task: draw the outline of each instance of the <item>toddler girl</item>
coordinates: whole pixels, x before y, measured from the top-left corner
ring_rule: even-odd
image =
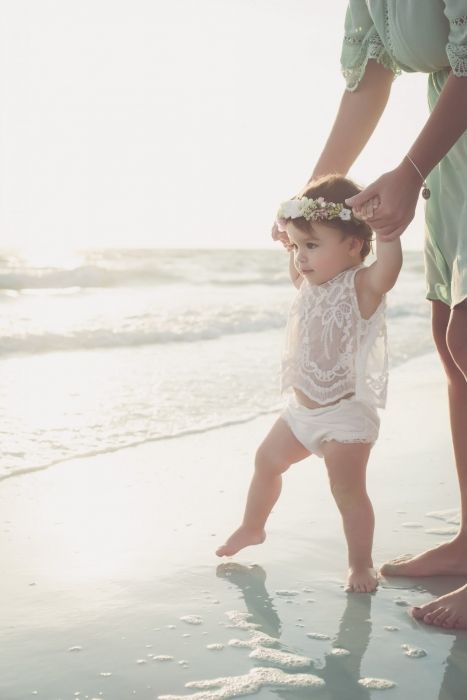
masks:
[[[282,204],[278,213],[279,238],[290,251],[290,276],[298,291],[290,309],[282,367],[282,392],[289,395],[286,406],[257,451],[254,472],[248,495],[243,523],[216,552],[220,556],[231,556],[246,546],[263,542],[265,538],[265,523],[281,491],[282,475],[291,465],[313,454],[323,458],[328,471],[331,490],[342,517],[348,552],[347,591],[371,592],[377,587],[377,574],[373,567],[372,548],[374,525],[373,509],[366,491],[366,468],[371,448],[378,435],[379,421],[377,409],[385,406],[387,377],[387,358],[385,316],[385,294],[395,284],[402,262],[400,238],[389,242],[376,241],[376,260],[367,266],[362,263],[370,251],[372,232],[365,220],[378,206],[377,199],[368,201],[357,218],[343,202],[360,191],[354,183],[340,175],[330,175],[311,182],[300,195]]]

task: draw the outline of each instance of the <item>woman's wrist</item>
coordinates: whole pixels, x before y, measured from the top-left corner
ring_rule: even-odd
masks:
[[[418,178],[418,186],[421,187],[421,191],[422,197],[426,200],[430,198],[431,193],[426,181],[426,175],[421,171],[419,167],[410,154],[406,154],[406,155],[403,161],[405,168],[408,162],[412,169],[412,174],[415,173]]]
[[[396,167],[395,171],[400,178],[406,183],[413,186],[415,188],[421,189],[424,181],[419,173],[414,166],[407,157],[404,157],[400,164]]]

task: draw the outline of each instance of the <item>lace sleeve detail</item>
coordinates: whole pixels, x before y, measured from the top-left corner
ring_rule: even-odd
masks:
[[[445,5],[445,14],[449,21],[449,34],[448,41],[446,45],[446,53],[453,72],[457,77],[463,77],[467,76],[467,4],[466,0],[446,0]]]
[[[344,45],[348,44],[358,49],[358,54],[357,51],[352,65],[346,66],[342,62],[342,73],[346,82],[347,91],[354,91],[357,87],[364,75],[367,63],[372,58],[389,70],[393,72],[395,76],[400,74],[401,71],[391,58],[387,52],[379,37],[374,37],[366,41],[361,41],[359,45],[353,37],[344,36]]]
[[[458,77],[463,77],[467,76],[467,46],[459,46],[455,44],[448,43],[446,47],[447,55],[454,74]]]
[[[401,72],[397,65],[385,47],[375,27],[364,0],[350,0],[345,19],[345,33],[343,41],[341,56],[341,70],[346,82],[346,89],[353,92],[357,87],[364,74],[368,60],[373,59],[397,75]]]

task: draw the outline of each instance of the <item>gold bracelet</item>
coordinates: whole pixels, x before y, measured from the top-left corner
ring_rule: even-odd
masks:
[[[426,181],[422,174],[417,166],[408,154],[407,153],[406,158],[409,160],[420,176],[422,180],[422,195],[425,200],[429,199],[431,195],[431,192],[427,185]]]

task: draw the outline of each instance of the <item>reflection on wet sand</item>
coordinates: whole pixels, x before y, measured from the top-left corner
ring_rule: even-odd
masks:
[[[254,622],[261,625],[261,630],[270,636],[279,638],[281,633],[282,625],[271,598],[265,586],[266,574],[263,568],[258,565],[245,566],[234,562],[228,562],[219,565],[216,570],[216,575],[221,578],[226,578],[230,582],[234,584],[241,590],[248,612],[254,616]]]
[[[359,684],[361,663],[370,640],[371,632],[371,622],[370,618],[372,596],[368,594],[346,594],[345,607],[332,648],[342,648],[348,650],[350,654],[343,656],[334,655],[330,652],[325,654],[325,664],[313,668],[312,672],[322,678],[327,686],[320,691],[320,699],[333,700],[370,700],[370,691]],[[219,565],[216,572],[218,577],[225,578],[241,590],[248,611],[252,616],[251,621],[261,625],[261,630],[273,637],[281,638],[282,622],[275,608],[274,603],[266,588],[266,572],[259,565],[247,566],[231,562]],[[274,690],[279,698],[298,700],[297,692]]]
[[[372,630],[371,618],[372,594],[347,594],[343,613],[338,625],[337,633],[332,639],[332,647],[346,649],[351,653],[345,656],[337,656],[328,651],[324,654],[324,663],[314,664],[310,671],[325,680],[326,685],[318,694],[324,700],[369,700],[371,691],[360,684],[362,660],[370,642]],[[252,622],[261,625],[260,629],[272,637],[280,638],[284,628],[274,602],[266,587],[266,571],[258,565],[246,566],[233,562],[228,562],[217,567],[217,576],[225,579],[240,589]],[[430,634],[453,637],[453,643],[444,665],[444,673],[440,681],[438,700],[465,700],[467,684],[467,631],[444,630],[433,627],[426,631]],[[401,591],[419,589],[421,597],[424,591],[436,597],[454,589],[466,581],[457,577],[437,577],[420,580],[412,579],[390,579],[390,588]],[[297,695],[297,691],[274,690],[277,697],[289,700],[310,697],[308,693]],[[425,628],[424,624],[413,620],[413,626]]]

